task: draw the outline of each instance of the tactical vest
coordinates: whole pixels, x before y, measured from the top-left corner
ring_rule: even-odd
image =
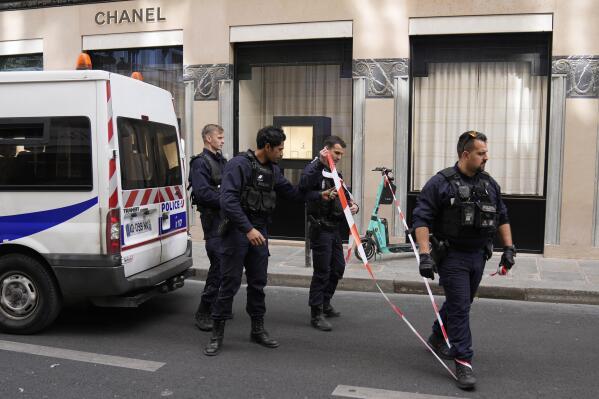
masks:
[[[192,170],[194,161],[199,158],[203,159],[207,163],[210,173],[210,182],[211,188],[217,191],[220,189],[221,182],[222,178],[222,168],[220,163],[213,157],[203,152],[199,154],[191,157],[190,164],[190,171]],[[206,212],[208,209],[198,202],[191,190],[191,196],[192,204],[197,206],[200,212]],[[191,172],[189,175],[189,184],[188,191],[191,186]]]
[[[276,193],[274,190],[275,179],[272,165],[264,166],[257,160],[253,151],[249,150],[242,154],[250,161],[252,169],[252,173],[250,181],[243,188],[241,194],[241,206],[246,213],[251,216],[268,216],[274,211],[276,204]]]
[[[339,197],[337,197],[332,201],[326,201],[321,198],[317,200],[308,202],[307,207],[308,216],[309,215],[315,219],[325,223],[334,223],[335,224],[342,220],[344,214]],[[334,187],[334,183],[332,179],[324,178],[321,185],[321,190],[324,191]]]
[[[440,221],[436,226],[436,235],[443,239],[478,239],[486,237],[493,238],[497,230],[498,218],[497,205],[491,201],[489,194],[491,178],[486,172],[478,173],[478,179],[474,184],[466,182],[453,166],[439,172],[449,183],[453,189],[449,205],[442,210]]]

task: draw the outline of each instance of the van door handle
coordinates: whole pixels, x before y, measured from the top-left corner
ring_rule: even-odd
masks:
[[[163,212],[162,215],[162,219],[163,221],[168,220],[169,215],[168,212]]]

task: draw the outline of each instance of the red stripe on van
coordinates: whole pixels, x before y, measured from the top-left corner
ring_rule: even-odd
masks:
[[[107,80],[106,83],[107,96],[107,100],[108,102],[111,98],[111,90],[110,81]]]
[[[109,142],[110,142],[113,136],[113,126],[112,119],[111,117],[108,121],[108,138]]]
[[[175,198],[172,193],[170,187],[165,187],[165,191],[170,201],[173,201]]]
[[[109,208],[116,208],[118,201],[118,195],[116,189],[111,195],[109,199]]]
[[[175,188],[175,192],[178,199],[182,199],[183,198],[182,195],[181,191],[180,186],[176,186]]]
[[[138,190],[134,190],[129,193],[129,196],[125,205],[126,208],[132,207],[138,194]]]
[[[150,189],[146,189],[142,198],[140,206],[141,205],[145,205],[147,204],[151,194],[152,194],[152,190]]]
[[[114,133],[113,128],[112,105],[111,107],[111,90],[110,81],[107,81],[106,84],[107,95],[107,99],[108,123],[108,137],[109,143],[112,139]]]
[[[112,193],[110,194],[109,203],[109,208],[114,208],[116,207],[118,202],[118,198],[116,189],[113,189]],[[112,179],[116,171],[116,161],[114,158],[109,160],[109,179]]]
[[[115,173],[116,171],[116,161],[114,158],[109,160],[109,179],[111,179]]]

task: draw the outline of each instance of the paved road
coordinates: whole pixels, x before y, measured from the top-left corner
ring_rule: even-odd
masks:
[[[596,398],[599,391],[597,335],[599,328],[599,307],[586,305],[561,305],[489,300],[478,300],[474,306],[475,366],[479,378],[478,391],[466,393],[456,388],[448,374],[386,306],[381,297],[374,293],[339,292],[335,303],[344,315],[335,321],[335,330],[330,333],[317,332],[308,325],[307,289],[268,287],[267,296],[268,315],[267,327],[282,344],[278,349],[266,349],[249,342],[249,320],[244,310],[245,297],[238,297],[235,304],[235,319],[227,325],[224,352],[213,359],[200,354],[210,334],[195,330],[191,318],[202,283],[189,282],[182,290],[152,300],[138,309],[100,309],[82,305],[65,309],[53,327],[42,334],[31,336],[0,335],[0,356],[0,398],[332,398],[332,392],[360,392],[360,387],[376,389],[367,391],[368,398],[431,398],[414,394],[477,398]],[[432,317],[428,298],[423,296],[391,295],[392,299],[402,308],[417,329],[427,334]],[[21,346],[14,342],[38,346]],[[51,357],[30,354],[43,353]]]

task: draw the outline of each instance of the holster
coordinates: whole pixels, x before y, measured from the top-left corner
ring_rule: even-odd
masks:
[[[231,225],[231,222],[229,218],[225,216],[221,221],[218,227],[217,234],[222,237],[226,235],[230,229]]]
[[[308,214],[309,230],[309,237],[311,241],[316,241],[318,238],[320,234],[322,226],[321,225],[319,221],[312,216]]]
[[[200,213],[200,215],[204,220],[207,226],[212,226],[215,217],[218,213],[220,211],[210,208],[197,206],[198,210]]]
[[[441,263],[448,255],[449,245],[447,241],[441,241],[432,235],[430,235],[431,249],[431,256],[438,267]]]
[[[493,253],[494,246],[492,241],[489,241],[485,247],[484,249],[485,253],[485,258],[487,261],[492,257]]]

